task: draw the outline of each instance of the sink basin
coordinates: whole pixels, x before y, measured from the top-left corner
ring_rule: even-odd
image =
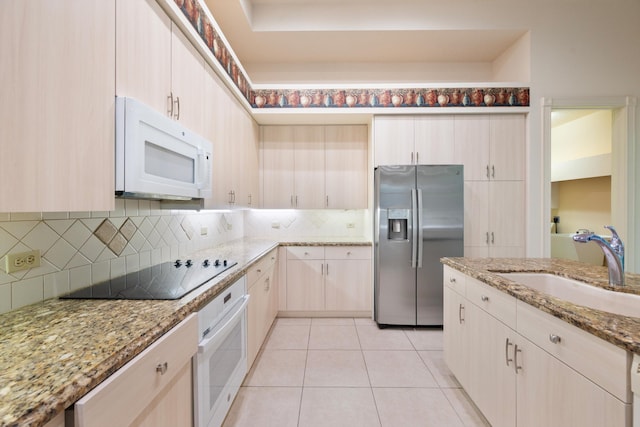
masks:
[[[575,304],[620,315],[634,317],[640,317],[640,295],[612,291],[593,286],[576,280],[545,273],[500,273],[498,275],[546,294]]]

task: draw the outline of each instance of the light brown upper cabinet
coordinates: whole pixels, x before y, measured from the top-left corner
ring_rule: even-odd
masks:
[[[454,137],[454,115],[435,115],[433,116],[377,116],[374,123],[375,141],[375,165],[400,165],[455,164]]]
[[[203,136],[206,131],[204,120],[204,96],[205,74],[204,59],[178,27],[154,0],[117,0],[116,56],[116,95],[136,98],[159,112],[164,113],[178,121],[191,130]]]
[[[115,0],[93,1],[75,0],[29,2],[23,1],[3,2],[0,17],[0,74],[2,78],[0,97],[0,142],[2,150],[0,161],[0,212],[81,211],[106,211],[114,208],[114,140]]]
[[[366,126],[261,126],[261,164],[262,208],[288,208],[311,209],[327,208],[344,209],[367,208],[367,133]]]

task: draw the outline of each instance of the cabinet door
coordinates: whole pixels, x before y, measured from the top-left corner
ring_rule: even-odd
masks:
[[[488,254],[488,247],[490,239],[489,228],[489,209],[490,205],[489,196],[489,182],[485,181],[464,181],[464,242],[465,250],[464,252],[466,257],[477,256],[486,257]]]
[[[244,108],[232,100],[228,107],[231,112],[231,127],[233,135],[231,139],[231,155],[227,160],[232,166],[231,176],[233,196],[233,206],[238,207],[259,207],[258,185],[259,155],[259,142],[258,127],[249,114]]]
[[[489,227],[490,232],[489,241],[489,256],[496,257],[524,257],[524,181],[494,181],[489,183],[489,198],[490,202]]]
[[[205,70],[203,58],[177,26],[173,25],[172,30],[171,57],[172,61],[171,70],[172,89],[174,100],[174,106],[173,115],[176,120],[191,130],[201,135],[206,131],[204,124],[203,105],[204,105],[203,90],[205,82]]]
[[[297,126],[293,128],[295,145],[294,154],[294,168],[295,206],[301,209],[315,209],[324,208],[326,204],[325,193],[325,168],[324,145],[324,127],[320,126]]]
[[[455,116],[455,151],[456,163],[462,163],[464,166],[464,180],[484,181],[489,179],[490,175],[490,162],[489,158],[490,136],[489,128],[490,116],[486,115],[466,115],[464,116]]]
[[[414,118],[405,116],[396,117],[388,116],[377,116],[374,120],[374,161],[376,166],[383,165],[406,165],[415,163],[414,154]]]
[[[263,208],[295,208],[294,199],[295,195],[294,182],[294,141],[293,128],[289,126],[262,126],[261,131],[262,187],[261,202]]]
[[[212,198],[205,200],[205,208],[229,208],[229,193],[231,189],[231,178],[233,171],[228,156],[233,150],[230,139],[230,111],[225,101],[230,95],[219,81],[212,68],[207,65],[204,90],[205,137],[213,144]]]
[[[470,359],[470,380],[467,389],[469,395],[493,427],[515,427],[516,413],[516,377],[513,358],[513,353],[516,342],[516,336],[515,332],[487,313],[467,300],[466,313],[468,320],[470,347],[466,357]]]
[[[454,116],[438,116],[416,117],[414,122],[415,130],[414,140],[415,142],[415,164],[452,164],[456,163],[455,151],[454,120]]]
[[[327,260],[325,264],[325,280],[326,304],[325,309],[331,311],[371,311],[372,288],[371,273],[371,264],[370,260]]]
[[[114,172],[115,0],[96,1],[70,0],[65,2],[3,2],[0,17],[0,73],[2,80],[0,87],[0,105],[2,153],[0,158],[0,212],[81,211],[108,211],[114,208]]]
[[[464,298],[448,286],[444,286],[444,318],[443,337],[444,359],[447,365],[458,381],[465,389],[469,387],[469,356],[467,331],[465,319],[465,309],[466,303]]]
[[[322,259],[310,260],[287,259],[287,279],[286,306],[288,311],[317,311],[324,310],[325,306],[324,279],[324,264]]]
[[[248,369],[250,369],[258,353],[262,343],[263,333],[264,327],[263,323],[265,316],[265,304],[268,302],[266,298],[267,296],[264,290],[263,281],[261,277],[248,289],[249,299],[247,313],[247,357]]]
[[[491,176],[492,180],[525,180],[525,116],[518,114],[512,115],[492,115],[490,122],[490,142]]]
[[[612,427],[629,425],[625,420],[625,415],[631,412],[630,405],[626,405],[580,374],[556,359],[523,337],[518,339],[518,365],[522,367],[517,376],[517,427],[537,427],[541,426],[556,427]]]
[[[117,27],[116,32],[116,95],[136,98],[164,115],[170,108],[168,97],[171,91],[171,56],[172,28],[171,20],[155,0],[116,0]]]
[[[325,163],[326,207],[336,209],[363,209],[367,207],[367,196],[368,192],[367,181],[368,172],[367,163],[367,126],[328,126],[325,130]]]

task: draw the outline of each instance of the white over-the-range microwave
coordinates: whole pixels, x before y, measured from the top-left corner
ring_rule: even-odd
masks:
[[[213,149],[212,144],[201,136],[187,129],[179,123],[135,99],[127,97],[116,97],[116,122],[115,190],[116,197],[162,200],[173,200],[188,201],[199,200],[211,196]]]

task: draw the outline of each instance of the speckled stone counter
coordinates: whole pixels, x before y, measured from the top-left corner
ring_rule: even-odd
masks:
[[[281,239],[280,242],[280,246],[372,246],[372,242],[371,239],[360,237],[345,237],[323,238],[317,237],[319,238],[313,238],[293,239],[295,238]]]
[[[640,354],[640,306],[638,310],[638,317],[627,317],[573,304],[553,297],[495,274],[499,273],[522,272],[549,273],[585,282],[591,285],[614,291],[640,294],[640,274],[626,274],[626,287],[612,287],[608,286],[608,273],[606,268],[573,261],[556,259],[521,259],[463,258],[443,258],[442,263],[479,280],[510,295],[628,351]]]
[[[68,407],[159,338],[191,313],[197,311],[241,276],[262,257],[280,244],[272,240],[244,239],[202,251],[197,254],[211,258],[224,258],[236,260],[238,264],[206,284],[179,300],[171,301],[147,300],[65,300],[53,299],[0,315],[0,426],[40,427]],[[312,238],[286,242],[282,245],[371,245],[365,238]]]

